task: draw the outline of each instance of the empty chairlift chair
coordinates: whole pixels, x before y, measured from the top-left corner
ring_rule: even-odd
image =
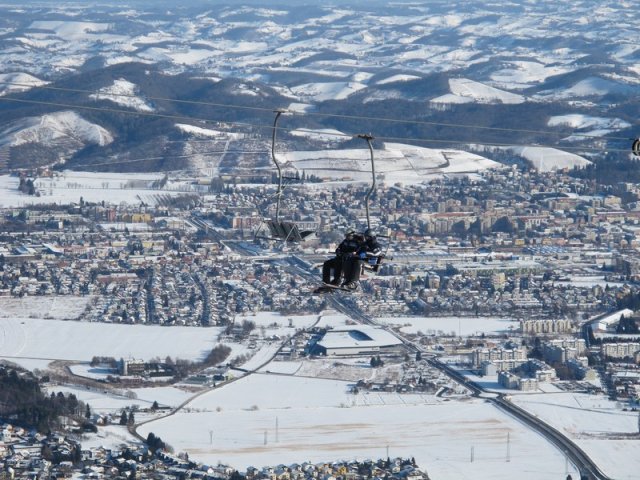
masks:
[[[284,111],[277,110],[273,126],[272,137],[271,158],[277,169],[278,181],[278,187],[276,193],[276,206],[275,217],[264,221],[257,230],[255,235],[256,239],[263,239],[284,242],[291,242],[300,243],[315,237],[315,229],[304,228],[302,225],[290,220],[282,220],[280,214],[281,199],[284,188],[284,179],[281,167],[276,158],[275,151],[275,146],[278,120]],[[268,231],[268,235],[261,234],[264,230]]]

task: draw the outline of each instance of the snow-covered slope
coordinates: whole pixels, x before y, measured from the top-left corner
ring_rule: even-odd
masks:
[[[15,72],[13,73],[6,73],[0,74],[0,96],[15,92],[19,92],[26,91],[34,87],[45,85],[48,83],[27,73]]]
[[[437,97],[431,100],[433,103],[466,103],[470,102],[483,103],[496,103],[515,104],[522,103],[526,100],[522,95],[510,93],[472,80],[461,78],[450,79],[449,84],[451,93],[446,95]]]
[[[155,110],[147,101],[137,95],[138,91],[138,87],[125,79],[121,78],[115,80],[111,86],[105,87],[99,90],[97,94],[90,95],[90,98],[97,100],[107,100],[122,106],[129,107],[142,112],[151,112]]]
[[[540,171],[549,171],[565,169],[572,169],[576,167],[583,167],[592,163],[590,161],[578,155],[553,148],[542,147],[518,146],[507,148],[509,150],[525,158],[530,161],[534,168]]]
[[[73,111],[63,111],[35,117],[29,117],[15,122],[0,132],[0,148],[6,148],[28,146],[37,146],[46,149],[47,155],[35,160],[37,165],[44,162],[63,163],[75,153],[88,145],[93,144],[103,146],[113,142],[113,137],[109,131],[98,125],[89,122]]]
[[[383,149],[376,149],[374,155],[377,178],[388,183],[417,184],[432,178],[450,174],[466,175],[488,169],[502,167],[498,163],[481,156],[458,150],[441,150],[396,143],[386,143]],[[327,180],[338,180],[371,182],[370,152],[366,149],[333,150],[327,149],[319,151],[298,151],[281,153],[280,158],[290,167]]]
[[[568,114],[564,115],[553,116],[548,120],[547,125],[551,127],[563,126],[580,131],[566,138],[566,140],[579,141],[589,137],[600,137],[622,129],[631,128],[631,123],[618,118],[612,118],[598,117],[581,114]]]

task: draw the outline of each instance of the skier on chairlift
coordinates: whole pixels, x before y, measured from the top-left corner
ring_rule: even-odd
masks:
[[[335,251],[335,257],[328,260],[323,263],[322,272],[322,279],[323,283],[329,285],[340,286],[343,273],[350,256],[356,253],[361,247],[361,243],[358,239],[354,229],[348,229],[345,234],[345,238],[338,246]],[[330,278],[333,271],[333,279]]]
[[[372,229],[367,228],[361,237],[359,249],[353,254],[348,257],[344,269],[345,279],[342,285],[346,290],[355,290],[358,288],[361,272],[365,261],[373,271],[377,271],[380,262],[382,258],[382,250]]]

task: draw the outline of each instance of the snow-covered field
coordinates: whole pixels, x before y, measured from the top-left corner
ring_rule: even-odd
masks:
[[[18,317],[41,318],[60,320],[74,320],[78,319],[93,298],[92,296],[30,296],[21,298],[9,297],[0,297],[0,318],[14,318]]]
[[[0,321],[0,356],[10,359],[12,362],[20,364],[31,359],[56,359],[88,362],[95,356],[110,356],[117,359],[132,357],[136,359],[150,360],[156,357],[163,360],[168,356],[189,360],[200,360],[217,345],[220,328],[172,327],[97,323],[18,317],[11,316]]]
[[[220,341],[221,327],[171,327],[148,325],[132,325],[70,321],[65,321],[78,317],[88,303],[88,297],[30,297],[21,299],[3,298],[0,302],[0,356],[32,369],[33,360],[38,360],[38,368],[43,368],[47,362],[55,359],[88,362],[95,356],[107,356],[117,358],[133,358],[148,361],[154,358],[164,360],[167,356],[194,361],[202,360]],[[277,335],[284,338],[293,334],[297,329],[311,326],[323,317],[311,315],[286,317],[266,312],[261,314],[238,318],[238,323],[247,320],[254,322],[258,333],[267,336]],[[258,351],[251,351],[244,345],[225,339],[223,343],[232,349],[229,359],[242,355],[255,356],[244,366],[250,369],[260,365],[274,354],[276,344],[269,344]],[[341,317],[342,325],[346,317]]]
[[[485,402],[477,399],[444,400],[433,396],[372,393],[349,394],[347,382],[275,375],[252,375],[200,396],[188,405],[188,410],[144,425],[138,432],[144,436],[151,432],[168,442],[178,451],[186,451],[190,458],[208,463],[224,462],[242,470],[249,466],[255,466],[325,461],[376,458],[391,456],[415,457],[418,464],[427,470],[431,478],[443,480],[480,478],[536,480],[566,477],[564,456],[541,438]],[[569,466],[569,472],[575,474],[573,467]]]
[[[173,386],[160,386],[152,388],[147,387],[143,388],[134,388],[119,392],[92,389],[84,387],[66,386],[49,387],[51,391],[62,392],[65,394],[73,394],[80,400],[86,403],[90,404],[92,410],[101,414],[109,414],[127,407],[136,406],[141,409],[150,407],[154,401],[160,406],[166,406],[174,408],[190,398],[194,395],[193,391],[186,390]]]
[[[102,201],[134,204],[138,204],[142,201],[151,205],[155,205],[159,195],[175,195],[181,192],[177,191],[150,189],[152,182],[162,178],[162,174],[151,173],[141,174],[130,173],[126,174],[64,171],[58,176],[38,178],[34,183],[41,196],[33,196],[21,193],[18,189],[19,178],[7,175],[0,175],[0,208],[15,207],[21,207],[37,204],[64,204],[79,203],[81,198],[85,201],[98,203]]]
[[[519,327],[519,322],[513,319],[494,317],[381,317],[376,319],[377,323],[400,327],[401,333],[414,334],[420,333],[424,335],[459,335],[463,336],[478,335],[482,333],[489,334],[503,334]]]

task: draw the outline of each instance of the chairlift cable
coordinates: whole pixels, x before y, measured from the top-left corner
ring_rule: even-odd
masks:
[[[284,113],[297,116],[322,117],[348,119],[364,121],[376,121],[390,123],[398,123],[456,128],[472,128],[490,131],[525,133],[561,136],[567,136],[567,134],[560,132],[500,127],[493,127],[476,125],[418,120],[410,120],[385,117],[367,116],[313,112],[301,112],[293,110],[280,110]],[[31,84],[15,82],[0,81],[0,85],[8,85],[73,93],[84,93],[97,96],[110,97],[141,98],[140,95],[125,93],[97,92],[90,90],[56,87],[44,85],[38,86]],[[183,104],[237,109],[266,112],[274,112],[273,108],[220,103],[191,100],[172,99],[162,97],[144,96],[145,99],[156,101],[163,101]],[[585,133],[572,133],[571,136],[582,137],[589,139],[620,140],[636,140],[628,137],[596,135]]]
[[[273,126],[244,122],[209,119],[204,118],[164,114],[153,112],[144,112],[104,107],[96,107],[44,101],[12,98],[4,96],[0,97],[0,101],[52,106],[71,109],[76,109],[130,115],[136,115],[185,121],[194,121],[206,123],[223,124],[230,127],[242,127],[262,129],[273,128]],[[604,152],[628,152],[628,149],[614,148],[577,147],[537,144],[498,143],[492,142],[450,140],[442,139],[430,139],[411,137],[399,137],[377,136],[377,140],[386,141],[447,144],[452,145],[480,145],[490,147],[512,147],[517,146],[561,149],[566,151],[589,152],[599,153]],[[356,135],[339,132],[325,132],[319,133],[313,130],[306,130],[309,134],[317,136],[331,136],[347,138],[356,138]],[[300,131],[299,129],[276,126],[276,130],[289,132]],[[107,164],[133,163],[133,161],[125,161],[121,162],[115,161]],[[607,137],[610,139],[615,137]]]

